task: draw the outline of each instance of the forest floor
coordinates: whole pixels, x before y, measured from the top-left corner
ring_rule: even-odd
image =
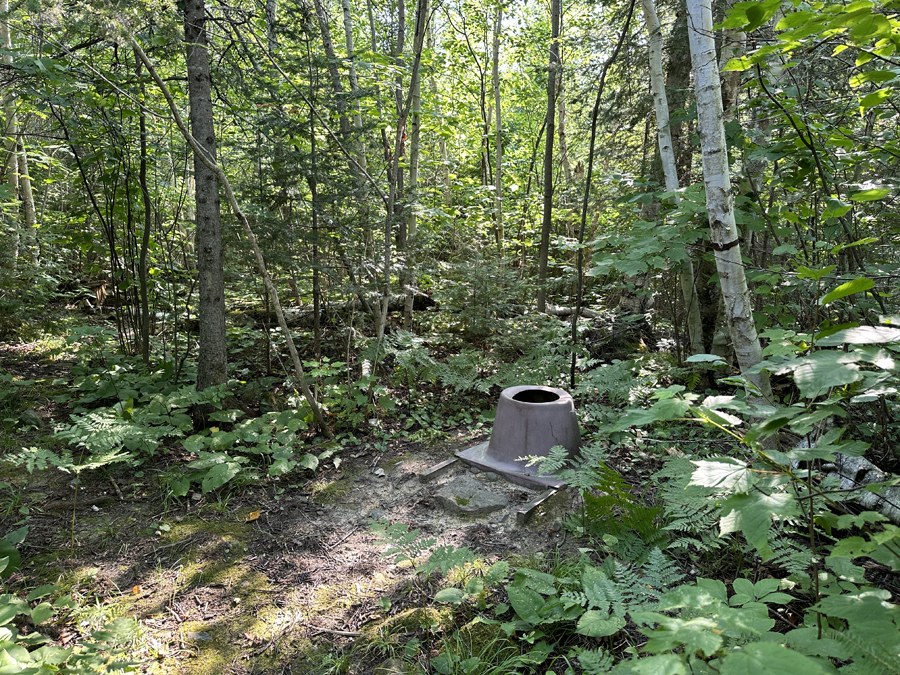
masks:
[[[186,459],[170,455],[138,470],[94,470],[76,476],[56,470],[28,473],[21,467],[0,467],[0,479],[10,484],[10,494],[0,497],[0,514],[5,532],[27,524],[29,533],[21,547],[23,568],[6,582],[11,591],[55,583],[82,601],[66,626],[49,626],[50,636],[65,647],[114,617],[135,617],[142,627],[132,655],[143,672],[209,674],[350,672],[355,673],[392,673],[384,657],[415,636],[424,644],[440,633],[442,617],[418,609],[429,604],[440,582],[417,575],[410,563],[383,556],[388,545],[371,529],[373,519],[404,523],[440,545],[471,547],[488,563],[500,558],[528,560],[561,549],[577,553],[577,542],[567,541],[561,521],[579,506],[568,491],[561,491],[524,526],[517,524],[516,512],[538,494],[485,474],[475,475],[461,462],[435,480],[423,483],[418,474],[483,439],[462,428],[430,444],[393,441],[378,449],[367,443],[342,451],[340,468],[321,468],[304,480],[294,475],[171,500],[160,476],[166,464]],[[508,506],[485,517],[449,513],[436,504],[434,493],[463,472],[483,483],[485,490],[507,497]],[[13,376],[47,382],[66,380],[71,363],[50,360],[25,344],[0,348],[0,365]],[[68,416],[70,409],[45,397],[33,409],[42,418],[33,431],[9,440],[22,448]]]

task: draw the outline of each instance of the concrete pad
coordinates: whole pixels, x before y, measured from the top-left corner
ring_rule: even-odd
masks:
[[[472,515],[485,515],[503,509],[509,504],[506,497],[487,490],[481,482],[468,476],[461,476],[454,479],[435,493],[435,499],[442,507],[451,512]]]

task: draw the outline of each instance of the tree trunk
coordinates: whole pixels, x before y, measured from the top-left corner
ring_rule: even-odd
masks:
[[[277,47],[277,35],[276,28],[278,4],[277,0],[265,0],[265,10],[266,28],[267,46],[270,56],[273,55]]]
[[[315,8],[327,62],[327,66],[335,98],[335,107],[339,115],[339,124],[342,136],[345,141],[350,131],[349,121],[346,114],[346,104],[341,80],[329,25],[328,17],[321,0],[314,0]]]
[[[445,135],[440,135],[438,141],[441,160],[441,167],[439,171],[439,180],[443,189],[444,201],[448,205],[452,203],[452,193],[450,187],[449,169],[450,163]],[[440,96],[436,80],[433,69],[429,80],[429,84],[434,102],[432,106],[435,116],[440,117],[442,113],[442,109],[440,103]],[[428,30],[427,39],[429,48],[433,53],[435,49],[435,44],[434,29]]]
[[[549,59],[547,92],[546,135],[543,172],[543,212],[539,258],[539,265],[537,307],[537,312],[544,312],[546,308],[546,288],[549,252],[549,242],[552,225],[553,175],[553,143],[555,135],[556,84],[559,59],[560,0],[551,0],[551,41]]]
[[[4,120],[4,176],[7,187],[7,193],[3,199],[16,200],[18,196],[19,181],[17,176],[18,172],[17,146],[18,126],[15,97],[10,86],[3,94]],[[8,21],[10,9],[8,0],[0,0],[0,47],[7,51],[2,60],[4,66],[11,67],[12,61],[10,27]],[[15,223],[15,230],[3,252],[3,266],[11,272],[15,272],[17,265],[19,242],[18,223]]]
[[[674,192],[680,188],[676,160],[670,126],[669,109],[662,66],[662,32],[653,0],[641,0],[649,42],[650,79],[656,115],[658,144],[667,192]],[[685,307],[691,354],[704,353],[702,321],[692,262],[689,258],[683,262],[679,271],[679,280]],[[674,199],[677,204],[681,199],[676,195]]]
[[[734,216],[724,124],[720,81],[715,49],[711,8],[706,0],[688,0],[689,38],[693,66],[706,199],[711,236],[731,338],[740,369],[744,373],[762,359],[762,350],[752,316],[752,306],[743,266],[738,232]],[[771,401],[772,393],[767,374],[746,375],[764,399]]]
[[[410,132],[409,141],[409,182],[407,191],[406,238],[405,236],[406,254],[401,282],[406,298],[403,321],[405,330],[412,330],[414,288],[415,247],[417,231],[418,186],[421,128],[421,70],[417,69],[412,75],[410,84],[411,90]],[[421,53],[424,42],[424,35],[420,34],[420,27],[418,21],[414,38],[414,52]]]
[[[139,149],[140,153],[139,162],[139,183],[142,195],[143,211],[143,230],[139,258],[138,268],[140,303],[140,319],[139,326],[141,354],[145,365],[149,370],[150,362],[150,323],[147,256],[149,248],[152,220],[152,204],[147,181],[147,139],[146,114],[142,106],[139,110]],[[136,54],[136,74],[139,79],[143,65]],[[143,97],[143,83],[140,90]]]
[[[333,438],[333,434],[325,421],[324,416],[311,391],[306,380],[302,364],[285,317],[277,292],[269,274],[256,237],[250,226],[249,221],[238,203],[226,174],[215,160],[185,126],[171,93],[163,80],[158,74],[147,56],[133,37],[129,37],[131,45],[164,96],[178,128],[180,132],[188,142],[196,159],[209,169],[220,181],[236,218],[241,224],[255,257],[260,275],[269,294],[292,360],[301,390],[310,407],[317,424],[327,438]]]
[[[199,293],[199,348],[197,390],[225,383],[227,379],[227,352],[226,348],[223,253],[220,210],[219,183],[216,173],[195,154],[194,161],[196,216],[196,244],[198,259]],[[211,95],[211,85],[205,26],[206,12],[204,0],[185,0],[184,21],[191,134],[211,160],[215,161],[216,150]]]
[[[492,77],[495,111],[495,146],[496,152],[494,208],[495,214],[495,233],[498,250],[502,254],[504,234],[504,228],[502,208],[502,162],[503,154],[501,114],[500,82],[499,71],[500,39],[503,16],[503,0],[498,0],[494,25],[493,40],[493,52]]]

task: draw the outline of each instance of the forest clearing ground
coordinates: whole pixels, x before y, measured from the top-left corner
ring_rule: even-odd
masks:
[[[50,635],[65,646],[115,616],[138,618],[143,629],[134,656],[145,673],[311,673],[328,653],[355,640],[393,640],[387,632],[416,633],[421,625],[373,630],[391,616],[404,620],[404,612],[430,601],[438,587],[416,575],[409,563],[398,564],[382,555],[387,546],[369,529],[373,518],[406,523],[439,544],[475,548],[487,562],[515,555],[525,559],[561,547],[576,551],[563,535],[562,518],[573,509],[572,495],[563,490],[524,527],[516,525],[516,511],[537,495],[504,481],[477,476],[487,490],[507,496],[508,507],[484,517],[450,514],[435,504],[434,491],[455,477],[471,471],[463,464],[430,483],[420,481],[417,474],[480,440],[466,429],[429,444],[390,441],[381,452],[363,446],[342,451],[340,467],[234,486],[181,500],[169,499],[161,475],[167,464],[185,459],[171,453],[137,469],[110,467],[73,476],[54,469],[27,474],[23,467],[3,466],[0,475],[17,492],[6,500],[28,511],[24,517],[11,508],[3,524],[5,532],[26,523],[30,531],[21,549],[23,565],[8,587],[15,591],[55,582],[83,601],[68,625],[51,627]],[[69,362],[44,360],[27,349],[6,347],[0,354],[3,367],[16,376],[40,381],[38,389],[67,376]],[[6,449],[48,442],[51,424],[66,420],[69,410],[42,395],[28,403],[42,418],[42,427],[4,439]],[[361,660],[352,672],[367,672],[383,658],[362,649],[355,652]],[[391,602],[385,612],[382,597]]]

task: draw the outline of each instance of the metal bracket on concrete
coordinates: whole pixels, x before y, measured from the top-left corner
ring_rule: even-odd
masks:
[[[454,457],[436,465],[418,474],[419,480],[422,482],[429,482],[447,473],[453,466],[459,462],[458,458]]]
[[[521,509],[517,511],[516,516],[517,524],[522,525],[526,524],[538,508],[557,493],[558,489],[552,488],[543,492],[535,499],[527,504]]]

